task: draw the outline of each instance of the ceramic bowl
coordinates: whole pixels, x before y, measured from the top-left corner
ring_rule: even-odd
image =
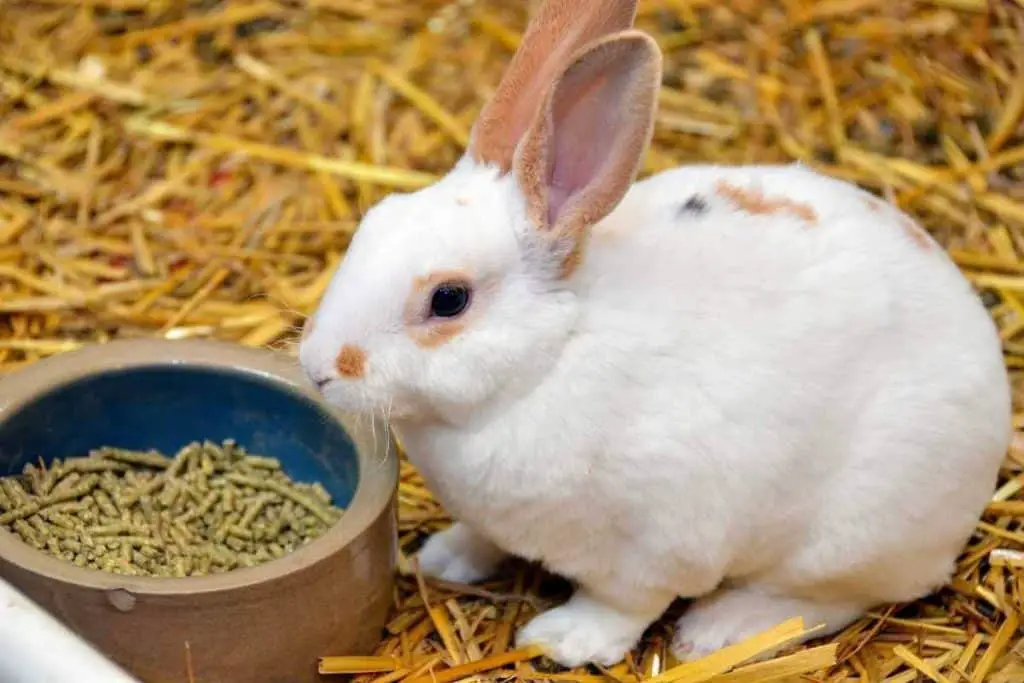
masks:
[[[378,641],[390,606],[396,543],[395,504],[398,464],[395,442],[386,428],[340,414],[322,402],[293,359],[226,343],[206,341],[130,340],[92,346],[40,361],[0,380],[0,475],[20,472],[25,463],[86,454],[92,448],[106,445],[173,452],[191,441],[234,439],[254,453],[277,457],[293,480],[322,482],[345,512],[340,521],[321,537],[283,557],[259,566],[206,576],[179,578],[127,577],[79,567],[36,550],[0,528],[0,575],[145,683],[185,683],[187,654],[196,680],[211,683],[301,683],[320,680],[315,668],[318,656],[369,653]]]

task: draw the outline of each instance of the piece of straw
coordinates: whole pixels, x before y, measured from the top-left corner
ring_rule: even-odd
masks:
[[[318,671],[322,674],[353,674],[393,672],[400,668],[401,662],[394,657],[374,656],[334,656],[332,657],[321,657],[318,662]]]

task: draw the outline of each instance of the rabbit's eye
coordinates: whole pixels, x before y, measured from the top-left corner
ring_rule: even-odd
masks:
[[[433,292],[430,307],[431,315],[442,318],[452,318],[458,316],[468,307],[471,296],[471,290],[466,284],[449,283],[438,286]]]

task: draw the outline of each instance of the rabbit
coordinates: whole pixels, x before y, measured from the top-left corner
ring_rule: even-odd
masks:
[[[700,164],[663,171],[637,181],[641,161],[651,139],[663,63],[656,41],[635,27],[636,4],[628,0],[547,0],[534,16],[499,85],[473,125],[466,153],[443,178],[422,189],[388,196],[368,210],[299,341],[298,361],[328,403],[352,414],[385,416],[454,524],[429,538],[416,558],[424,574],[455,582],[484,581],[510,556],[542,565],[575,585],[569,602],[534,615],[516,635],[518,645],[537,645],[563,667],[619,663],[675,600],[690,601],[674,629],[673,651],[683,662],[696,659],[797,617],[818,637],[834,634],[879,605],[918,599],[946,585],[994,487],[1012,434],[1010,389],[995,325],[966,279],[931,236],[895,206],[854,185],[797,164],[738,166]]]

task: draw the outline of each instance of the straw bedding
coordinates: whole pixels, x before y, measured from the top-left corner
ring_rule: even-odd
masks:
[[[212,0],[1,0],[0,22],[0,372],[88,343],[138,336],[216,337],[254,346],[293,348],[296,327],[315,305],[363,210],[392,190],[417,188],[445,171],[460,153],[476,110],[495,84],[525,25],[527,3],[486,0],[271,0],[251,2]],[[656,35],[666,54],[666,74],[655,142],[644,172],[695,161],[769,162],[799,160],[858,183],[919,217],[975,284],[999,325],[1016,388],[1024,365],[1024,26],[1021,0],[732,0],[643,0],[639,24]],[[1024,571],[1024,441],[1009,452],[1002,480],[950,587],[923,603],[882,608],[833,639],[815,641],[764,664],[744,664],[750,655],[793,637],[803,626],[793,623],[697,664],[679,667],[666,653],[671,621],[656,626],[628,661],[610,670],[560,671],[531,651],[514,650],[513,628],[566,589],[529,566],[514,566],[500,579],[476,589],[421,581],[404,555],[393,620],[376,658],[324,659],[323,669],[360,673],[367,680],[535,679],[557,681],[918,681],[1024,681],[1021,578]],[[423,536],[448,522],[416,473],[404,464],[400,492],[402,548],[410,556]]]

